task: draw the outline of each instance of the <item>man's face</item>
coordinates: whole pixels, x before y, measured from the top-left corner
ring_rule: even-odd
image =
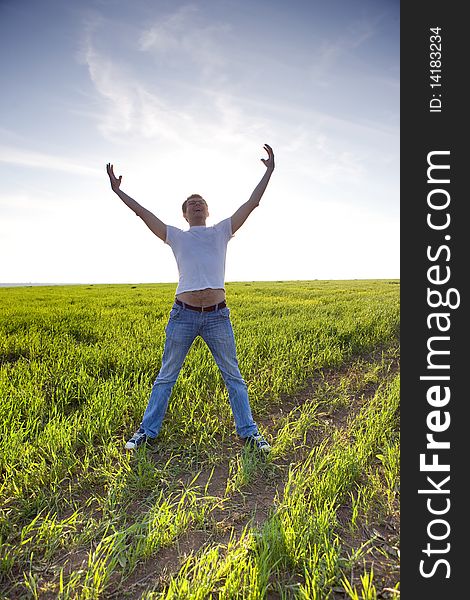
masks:
[[[191,199],[187,200],[186,207],[186,211],[184,214],[185,218],[190,224],[195,221],[204,221],[209,215],[208,208],[206,203],[204,199],[196,197]]]

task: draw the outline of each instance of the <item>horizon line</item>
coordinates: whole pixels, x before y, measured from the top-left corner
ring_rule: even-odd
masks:
[[[177,285],[178,281],[158,282],[138,282],[130,281],[128,282],[0,282],[0,287],[21,287],[44,286],[80,286],[113,285]],[[384,281],[388,280],[399,281],[401,277],[365,277],[343,278],[332,277],[330,278],[296,279],[283,279],[243,280],[231,281],[225,282],[226,284],[247,283],[273,283],[296,282],[327,281]]]

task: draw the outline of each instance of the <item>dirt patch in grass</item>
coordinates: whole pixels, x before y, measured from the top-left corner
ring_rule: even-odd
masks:
[[[357,555],[356,566],[351,571],[350,582],[353,588],[361,589],[360,577],[364,572],[373,570],[374,578],[373,582],[377,590],[377,597],[386,600],[399,597],[399,591],[395,589],[400,577],[399,563],[400,559],[400,526],[398,510],[393,514],[372,519],[369,517],[366,524],[363,520],[358,522],[357,527],[353,529],[350,527],[352,510],[349,502],[340,507],[337,514],[340,525],[338,529],[338,534],[341,540],[343,557]]]

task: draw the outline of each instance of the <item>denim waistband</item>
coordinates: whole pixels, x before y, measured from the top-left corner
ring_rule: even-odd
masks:
[[[183,302],[178,299],[175,299],[175,303],[184,308],[195,311],[200,312],[210,312],[221,309],[226,307],[226,301],[221,302],[221,303],[205,307],[198,307],[187,304]]]

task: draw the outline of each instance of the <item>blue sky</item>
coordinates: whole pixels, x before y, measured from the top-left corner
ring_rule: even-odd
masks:
[[[278,1],[233,1],[87,0],[80,2],[57,0],[2,0],[0,7],[0,38],[2,90],[0,97],[0,282],[153,282],[178,280],[173,254],[111,191],[105,169],[106,162],[114,163],[116,174],[123,176],[122,189],[168,224],[186,228],[180,206],[189,193],[201,193],[209,203],[210,225],[231,215],[248,197],[263,174],[264,142],[275,150],[276,169],[260,205],[228,245],[226,281],[306,279],[399,278],[399,2],[382,0]]]

